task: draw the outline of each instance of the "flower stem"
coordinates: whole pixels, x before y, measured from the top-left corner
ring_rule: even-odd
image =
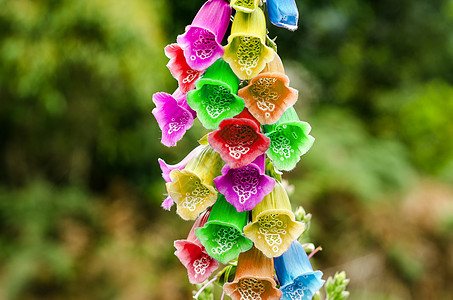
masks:
[[[319,246],[307,256],[309,257],[307,258],[311,259],[318,251],[322,250],[322,248],[323,247]]]
[[[218,277],[214,277],[205,284],[193,297],[194,299],[198,299],[198,298],[203,290],[206,288],[216,280],[218,279]]]

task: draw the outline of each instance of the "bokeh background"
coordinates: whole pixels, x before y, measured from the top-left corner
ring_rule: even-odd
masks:
[[[31,299],[89,299],[100,300],[191,299],[191,289],[184,268],[173,254],[173,240],[187,237],[191,224],[160,208],[165,190],[157,163],[158,156],[173,164],[186,155],[205,131],[198,122],[174,148],[168,149],[160,143],[160,131],[152,115],[152,94],[158,91],[173,92],[177,84],[167,69],[163,48],[182,33],[204,1],[158,0],[0,0],[0,300]],[[301,119],[310,122],[316,142],[294,171],[283,175],[295,188],[290,200],[314,215],[308,240],[324,248],[312,261],[327,276],[344,269],[350,279],[351,299],[453,299],[453,73],[453,0],[339,0],[333,1],[297,0],[300,12],[299,31],[291,32],[269,25],[270,37],[277,37],[278,48],[293,86],[301,92],[296,108]]]

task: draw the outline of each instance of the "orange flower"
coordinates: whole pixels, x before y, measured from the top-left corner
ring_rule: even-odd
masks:
[[[273,260],[264,256],[263,253],[254,247],[252,247],[249,251],[241,253],[239,256],[235,277],[233,282],[224,284],[224,292],[234,300],[250,299],[257,300],[277,300],[281,298],[282,292],[276,288],[276,283],[274,280],[274,267]]]
[[[238,95],[244,99],[246,106],[251,114],[262,124],[272,124],[278,121],[287,108],[295,104],[298,97],[298,91],[288,86],[289,84],[289,78],[285,75],[283,65],[279,56],[275,54],[274,58],[271,62],[267,64],[263,71],[249,82],[249,85],[239,90]]]
[[[263,201],[257,204],[252,211],[252,223],[244,227],[244,235],[254,242],[255,246],[260,250],[268,257],[276,257],[281,255],[286,251],[293,241],[297,239],[302,233],[305,227],[303,223],[295,221],[295,216],[291,209],[291,205],[287,194],[280,181],[276,181],[274,189],[271,193],[264,197]]]

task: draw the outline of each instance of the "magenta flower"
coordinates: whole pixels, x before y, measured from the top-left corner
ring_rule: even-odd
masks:
[[[215,61],[223,55],[224,51],[221,42],[227,30],[232,10],[228,2],[224,0],[209,0],[202,6],[192,22],[192,24],[186,27],[185,33],[177,37],[177,41],[183,50],[187,63],[192,69],[201,71],[206,69]]]
[[[226,200],[236,208],[238,212],[247,211],[251,210],[268,194],[273,190],[275,184],[275,180],[269,176],[265,175],[265,154],[259,156],[250,164],[241,168],[233,169],[226,165],[222,168],[222,175],[214,179],[215,184],[218,191],[225,196]]]
[[[178,89],[171,95],[162,92],[153,94],[153,101],[157,107],[152,110],[152,112],[157,121],[162,133],[161,141],[166,147],[174,146],[183,136],[188,129],[193,125],[193,121],[197,114],[188,106],[185,94],[184,94]]]
[[[160,167],[162,171],[162,176],[166,183],[167,182],[171,182],[170,173],[173,170],[180,170],[184,169],[187,164],[193,156],[194,156],[204,148],[202,144],[191,151],[182,161],[177,164],[171,165],[167,164],[163,159],[159,158],[158,161]],[[162,203],[162,207],[167,210],[170,210],[174,202],[169,195]]]
[[[195,81],[199,78],[203,71],[193,70],[187,63],[183,51],[178,44],[172,44],[166,46],[164,50],[167,57],[170,59],[167,66],[171,73],[174,78],[178,81],[179,88],[184,94],[191,90],[195,88]]]
[[[210,214],[210,210],[207,210],[197,218],[186,240],[178,240],[174,242],[174,245],[177,250],[175,254],[181,262],[187,269],[189,280],[192,284],[202,283],[218,268],[219,262],[215,260],[208,255],[204,246],[200,243],[195,234],[195,229],[203,227],[208,220]]]

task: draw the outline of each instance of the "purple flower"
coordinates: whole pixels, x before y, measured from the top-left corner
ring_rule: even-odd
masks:
[[[188,129],[193,125],[193,121],[197,114],[188,106],[185,94],[184,94],[178,89],[171,95],[164,93],[155,93],[153,96],[153,101],[157,107],[152,110],[152,112],[157,121],[162,133],[161,141],[166,147],[174,146],[183,136]]]
[[[232,10],[228,2],[224,0],[209,0],[200,8],[191,25],[187,26],[185,33],[177,37],[177,42],[183,50],[187,63],[192,69],[201,71],[206,69],[214,62],[223,55],[224,49],[220,44],[227,30]]]
[[[236,208],[238,212],[247,211],[251,210],[268,194],[273,190],[275,183],[274,179],[266,175],[264,166],[265,160],[265,154],[259,156],[251,163],[243,167],[234,169],[225,164],[222,170],[222,175],[214,179],[215,184],[218,191],[225,196],[226,200]]]
[[[203,149],[203,148],[202,144],[194,149],[180,162],[176,164],[172,165],[167,164],[163,159],[159,158],[158,161],[160,167],[162,172],[162,176],[166,183],[167,182],[171,182],[170,173],[173,170],[180,170],[184,169],[187,164],[193,156],[194,156]],[[170,196],[166,196],[168,197],[162,202],[162,207],[167,210],[170,210],[174,202]]]

